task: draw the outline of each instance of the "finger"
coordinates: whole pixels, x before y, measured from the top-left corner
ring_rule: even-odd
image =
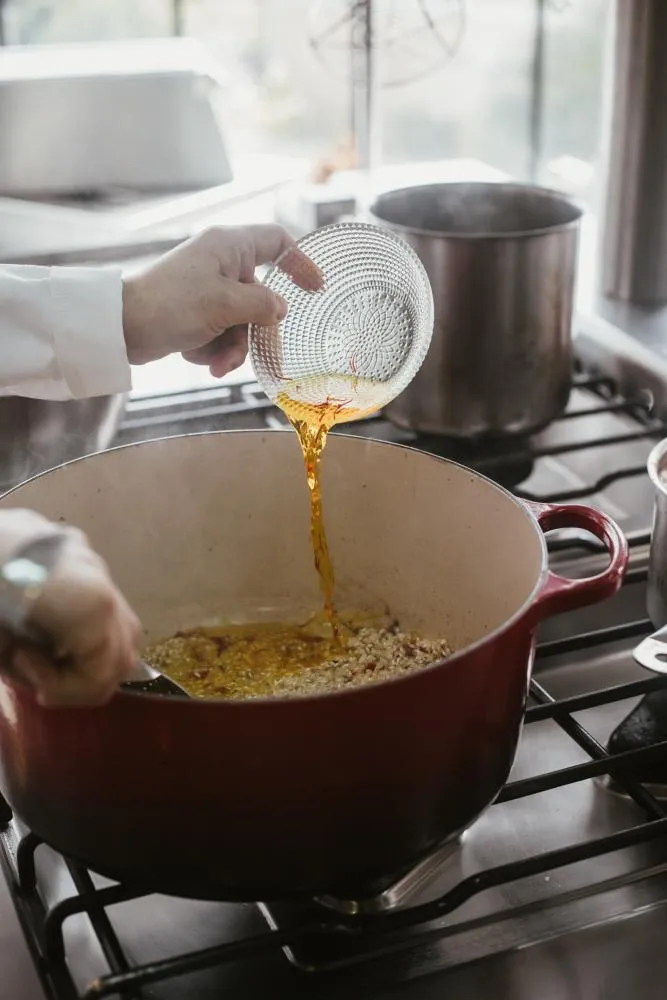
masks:
[[[231,328],[217,337],[207,345],[182,354],[183,358],[190,363],[208,366],[213,377],[220,378],[242,365],[246,361],[248,350],[248,326],[240,325]]]
[[[281,270],[306,291],[318,291],[324,287],[324,275],[311,259],[298,248],[289,233],[281,226],[272,224],[247,226],[245,232],[252,245],[254,256],[254,267],[275,261]]]
[[[138,627],[137,619],[121,595],[115,595],[104,589],[99,593],[77,627],[67,632],[69,638],[67,658],[57,663],[33,646],[22,645],[15,658],[23,677],[35,690],[38,702],[46,707],[104,704],[112,696],[118,684],[127,674],[137,654],[130,650],[130,638]]]
[[[21,643],[16,643],[12,650],[10,663],[11,675],[26,684],[36,693],[40,692],[44,687],[50,688],[53,682],[52,675],[56,669],[46,656],[42,654],[32,646]]]
[[[234,327],[227,331],[224,336],[214,343],[215,349],[211,357],[209,367],[210,372],[213,377],[220,378],[245,364],[248,352],[248,327],[242,325]]]
[[[239,324],[228,329],[203,346],[182,353],[183,358],[191,363],[196,364],[208,365],[219,357],[227,349],[233,349],[236,354],[243,352],[244,357],[247,352],[248,346],[248,326],[244,324]]]
[[[238,368],[246,361],[248,354],[248,328],[244,326],[237,326],[220,335],[202,348],[183,353],[183,358],[189,362],[200,365],[208,365],[212,376],[220,379],[230,372]],[[278,325],[263,328],[266,336],[274,340],[271,360],[272,372],[275,376],[282,378],[283,374],[280,359],[282,355],[282,348],[280,330]],[[233,330],[235,334],[233,341],[227,339]]]
[[[57,667],[45,656],[33,648],[22,646],[17,648],[13,658],[13,665],[18,675],[34,689],[38,703],[45,707],[77,707],[87,705],[95,706],[105,703],[114,693],[116,686],[115,674],[111,677],[106,670],[92,676],[86,673],[82,673],[76,664],[61,667]],[[108,654],[106,652],[98,657],[98,665],[102,664]]]
[[[247,349],[231,348],[223,347],[218,356],[212,360],[209,366],[209,370],[211,375],[216,378],[221,378],[233,371],[241,367],[245,362],[247,355]]]
[[[243,232],[250,243],[253,251],[255,268],[259,265],[276,261],[280,256],[295,245],[292,237],[282,226],[275,224],[260,224],[244,227]]]
[[[129,666],[123,658],[124,648],[123,637],[119,629],[110,629],[104,642],[89,654],[73,658],[71,669],[64,669],[59,675],[60,684],[51,694],[50,700],[46,700],[46,694],[40,700],[43,705],[101,705],[107,702],[114,694],[119,684],[127,674]]]
[[[324,275],[314,262],[293,244],[276,262],[277,267],[286,274],[298,285],[306,291],[319,291],[325,287]]]
[[[272,326],[282,321],[287,314],[288,308],[286,301],[267,287],[256,282],[250,283],[235,282],[227,279],[221,279],[219,287],[219,312],[220,322],[216,322],[215,312],[217,303],[212,303],[212,313],[210,324],[213,328],[226,329],[233,326],[248,325],[252,323],[262,326]]]
[[[119,626],[119,633],[121,640],[118,655],[118,682],[121,683],[129,677],[139,657],[139,648],[141,641],[141,625],[138,618],[134,614],[129,618],[124,617]]]
[[[210,350],[199,349],[195,351],[186,352],[182,355],[185,360],[192,364],[208,366],[212,376],[216,378],[222,378],[230,372],[240,367],[245,362],[247,355],[247,348],[229,347],[222,342],[212,345]]]
[[[121,646],[122,670],[124,678],[128,675],[138,658],[143,632],[140,620],[122,595],[119,599],[119,620],[118,631],[122,639]]]

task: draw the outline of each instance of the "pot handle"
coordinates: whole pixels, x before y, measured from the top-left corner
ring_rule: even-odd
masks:
[[[602,541],[610,555],[610,564],[601,574],[583,579],[569,579],[550,571],[541,592],[537,598],[534,607],[539,619],[601,601],[615,594],[621,588],[628,561],[628,546],[626,538],[617,524],[605,514],[591,507],[573,504],[548,504],[525,501],[523,502],[536,519],[541,529],[545,532],[560,528],[578,528],[586,530]]]
[[[667,674],[667,627],[664,627],[643,640],[634,650],[633,657],[638,664],[647,669],[657,673]]]

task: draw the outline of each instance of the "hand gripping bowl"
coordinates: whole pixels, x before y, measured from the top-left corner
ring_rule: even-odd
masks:
[[[591,508],[528,504],[460,465],[403,447],[344,435],[333,435],[322,468],[329,540],[341,604],[372,610],[389,608],[405,627],[448,639],[457,652],[449,659],[402,678],[317,697],[239,702],[209,701],[119,691],[104,708],[49,710],[39,707],[30,691],[5,676],[0,679],[0,788],[20,816],[46,841],[101,873],[165,892],[210,898],[263,899],[300,893],[362,894],[370,883],[397,875],[449,836],[469,825],[496,796],[508,776],[519,737],[538,623],[546,616],[608,597],[619,588],[627,561],[626,540],[612,521]],[[0,507],[25,506],[80,526],[109,563],[113,574],[140,615],[149,640],[216,618],[296,617],[322,606],[308,535],[308,501],[299,446],[293,431],[238,431],[172,438],[124,447],[72,462],[27,482],[0,500]],[[598,576],[573,582],[550,573],[543,531],[570,525],[593,532],[610,551],[610,566]]]
[[[323,227],[302,238],[296,245],[316,264],[324,278],[324,287],[317,291],[305,290],[293,282],[289,272],[290,249],[269,269],[263,283],[286,300],[289,308],[286,318],[276,327],[251,326],[249,340],[250,356],[256,376],[269,398],[280,405],[313,407],[331,402],[340,406],[338,420],[350,419],[380,409],[406,388],[418,371],[428,351],[433,329],[433,298],[428,276],[419,258],[400,236],[365,223],[340,223]]]

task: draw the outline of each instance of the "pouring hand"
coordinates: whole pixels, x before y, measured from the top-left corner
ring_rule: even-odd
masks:
[[[123,322],[129,361],[134,364],[149,362],[179,351],[192,363],[208,365],[212,375],[220,377],[242,364],[247,352],[247,327],[251,322],[273,327],[285,317],[288,308],[284,300],[255,280],[256,267],[281,257],[280,266],[305,290],[316,291],[324,284],[321,272],[296,246],[286,230],[276,224],[242,227],[214,227],[185,242],[140,273],[124,279]]]
[[[91,549],[85,536],[76,529],[66,528],[64,543],[57,562],[31,609],[27,624],[42,635],[57,653],[57,659],[51,658],[32,644],[13,639],[7,632],[0,634],[0,671],[4,662],[8,671],[26,682],[35,690],[38,701],[45,706],[102,704],[110,698],[120,682],[126,678],[137,658],[140,630],[138,619],[114,584],[104,561]],[[0,562],[8,557],[6,539],[13,538],[15,549],[53,529],[47,520],[30,511],[11,510],[0,513]]]

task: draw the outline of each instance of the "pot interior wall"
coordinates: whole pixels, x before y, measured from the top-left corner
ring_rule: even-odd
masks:
[[[300,450],[293,432],[230,432],[166,439],[114,450],[75,462],[40,476],[0,500],[0,506],[26,506],[81,527],[110,564],[112,572],[141,617],[150,640],[205,621],[293,617],[321,607],[309,540],[307,494]],[[405,448],[344,436],[332,437],[323,458],[324,511],[335,572],[337,606],[368,610],[390,610],[405,627],[444,637],[460,649],[498,627],[527,601],[539,580],[544,555],[540,535],[527,511],[501,490],[463,467]]]
[[[530,186],[489,183],[443,183],[402,189],[385,193],[379,196],[372,209],[373,215],[389,223],[446,237],[472,235],[509,236],[513,234],[539,231],[573,223],[581,217],[581,210],[567,199],[547,190]]]

